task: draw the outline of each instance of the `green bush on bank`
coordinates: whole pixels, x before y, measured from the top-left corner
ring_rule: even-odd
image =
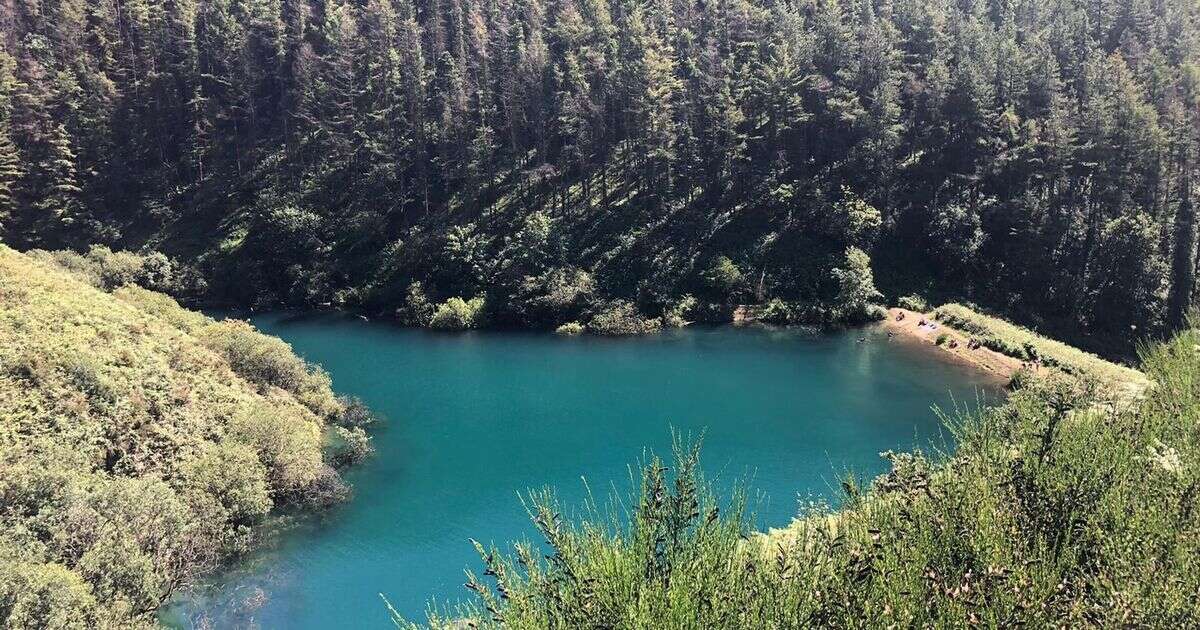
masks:
[[[257,530],[272,509],[282,505],[327,506],[348,492],[332,465],[338,453],[326,451],[336,423],[363,426],[363,411],[333,397],[327,376],[296,357],[286,343],[259,333],[242,321],[217,322],[179,307],[171,298],[131,285],[105,282],[99,286],[118,287],[111,295],[97,288],[87,274],[69,270],[45,255],[26,256],[0,245],[0,503],[0,628],[133,628],[154,626],[154,611],[183,586],[224,559],[249,548]],[[363,451],[365,437],[348,428],[355,452]]]
[[[549,491],[529,494],[530,517],[549,551],[528,542],[504,549],[479,547],[484,571],[469,573],[467,585],[475,599],[462,608],[429,618],[433,627],[530,628],[1085,627],[1196,627],[1200,622],[1196,598],[1200,588],[1200,496],[1200,433],[1194,428],[1200,409],[1200,333],[1189,331],[1144,353],[1143,366],[1155,384],[1141,400],[1112,400],[1109,389],[1070,376],[1031,380],[1000,406],[948,420],[958,444],[953,455],[884,454],[893,468],[867,484],[848,477],[839,510],[810,506],[787,528],[756,536],[740,493],[727,503],[715,500],[700,473],[695,449],[677,449],[673,467],[654,459],[643,468],[639,490],[604,513],[590,506],[582,520],[571,520]]]
[[[929,304],[922,296],[915,294],[899,297],[896,304],[899,308],[920,313],[926,313],[929,309]]]
[[[648,318],[642,315],[634,303],[623,300],[615,300],[601,306],[599,310],[593,315],[587,325],[587,331],[597,335],[618,336],[645,334],[660,331],[663,325],[660,318]]]
[[[431,328],[447,330],[467,330],[480,327],[485,323],[485,298],[479,296],[466,300],[456,296],[450,298],[438,306],[431,319],[429,324]]]
[[[576,336],[582,334],[585,330],[584,326],[578,322],[573,321],[562,324],[555,329],[556,334],[567,336]]]

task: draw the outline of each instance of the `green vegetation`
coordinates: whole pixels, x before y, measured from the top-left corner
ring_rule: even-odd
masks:
[[[1143,367],[1155,384],[1141,400],[1110,399],[1108,389],[1071,376],[1031,380],[1001,406],[947,419],[958,443],[953,454],[883,453],[892,470],[866,483],[848,476],[840,509],[810,504],[788,528],[757,535],[739,492],[727,504],[715,500],[698,469],[696,448],[678,448],[671,469],[655,458],[643,468],[640,491],[606,509],[586,505],[583,520],[571,520],[549,491],[529,494],[530,515],[547,548],[523,542],[510,552],[479,546],[484,574],[469,573],[467,584],[476,599],[449,617],[432,616],[432,626],[498,628],[532,628],[1080,627],[1194,627],[1200,624],[1200,514],[1196,505],[1200,483],[1200,435],[1194,425],[1200,409],[1200,332],[1190,330],[1143,352]]]
[[[433,328],[451,330],[465,330],[480,327],[484,321],[485,313],[484,309],[485,303],[484,297],[478,296],[466,301],[457,296],[449,299],[437,307],[430,319],[428,325]]]
[[[1001,319],[981,314],[961,304],[947,304],[936,309],[935,317],[946,324],[973,336],[984,346],[1000,353],[1027,361],[1036,361],[1044,365],[1057,368],[1069,374],[1094,377],[1112,383],[1123,383],[1144,386],[1146,382],[1145,376],[1136,370],[1115,364],[1061,342],[1045,337]]]
[[[220,322],[184,309],[167,296],[125,283],[153,277],[166,284],[179,276],[158,256],[142,260],[96,248],[86,256],[40,253],[29,257],[0,245],[0,495],[0,626],[11,628],[104,628],[152,626],[156,609],[183,585],[229,556],[247,549],[268,513],[278,506],[322,507],[342,499],[348,490],[332,465],[353,462],[371,451],[363,428],[371,419],[360,403],[335,399],[328,376],[295,356],[288,345],[236,320]]]
[[[922,296],[914,294],[913,295],[903,296],[897,299],[897,306],[900,308],[921,313],[926,313],[929,309],[929,304]]]
[[[1200,168],[1200,8],[1193,0],[1032,0],[1025,2],[754,0],[668,3],[643,0],[414,2],[410,0],[196,0],[59,1],[18,4],[4,12],[0,62],[0,238],[14,247],[156,249],[202,270],[210,299],[242,305],[345,306],[427,326],[440,303],[484,295],[487,325],[552,329],[629,302],[648,320],[688,294],[698,299],[695,321],[727,319],[736,304],[792,304],[788,321],[859,320],[878,298],[853,282],[871,268],[877,288],[891,299],[917,291],[943,301],[970,300],[1015,321],[1106,355],[1133,356],[1136,341],[1179,329],[1195,298],[1198,231],[1194,198]]]
[[[574,336],[582,334],[585,330],[584,326],[578,322],[571,321],[561,325],[555,329],[556,334],[568,336]]]
[[[593,315],[586,328],[590,332],[595,334],[612,336],[641,334],[659,331],[662,327],[662,321],[658,318],[645,318],[633,303],[621,300],[616,300],[601,307],[599,311]]]

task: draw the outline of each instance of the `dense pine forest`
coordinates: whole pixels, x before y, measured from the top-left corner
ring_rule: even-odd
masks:
[[[911,292],[968,301],[1103,352],[1128,354],[1133,340],[1179,327],[1194,297],[1197,231],[1193,200],[1200,140],[1200,8],[1187,0],[870,0],[712,0],[661,2],[630,0],[49,0],[41,2],[0,2],[0,224],[5,241],[17,247],[157,249],[199,268],[209,280],[206,297],[244,304],[328,305],[367,309],[426,325],[444,300],[443,325],[553,326],[572,321],[636,329],[638,313],[664,321],[727,318],[732,304],[772,304],[775,319],[832,321],[864,317],[866,303]]]

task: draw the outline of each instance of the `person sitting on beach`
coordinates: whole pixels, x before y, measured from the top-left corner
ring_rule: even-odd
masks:
[[[897,315],[895,319],[897,321],[902,321],[904,320],[906,315],[904,311],[900,311]]]

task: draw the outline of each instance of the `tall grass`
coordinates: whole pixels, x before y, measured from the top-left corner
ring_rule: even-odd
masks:
[[[1157,385],[1139,399],[1109,397],[1111,389],[1079,378],[1039,379],[1001,405],[948,419],[959,445],[954,453],[928,458],[920,454],[890,455],[892,470],[860,490],[849,483],[839,509],[805,513],[786,529],[756,535],[738,497],[722,510],[700,475],[697,448],[677,448],[671,470],[655,459],[643,468],[641,486],[628,516],[595,516],[571,522],[549,492],[531,495],[531,515],[546,548],[522,543],[509,552],[479,547],[484,572],[467,577],[473,601],[427,620],[434,627],[582,628],[1027,627],[1200,627],[1200,517],[1196,508],[1200,472],[1200,334],[1186,331],[1170,342],[1143,350],[1144,369]]]

